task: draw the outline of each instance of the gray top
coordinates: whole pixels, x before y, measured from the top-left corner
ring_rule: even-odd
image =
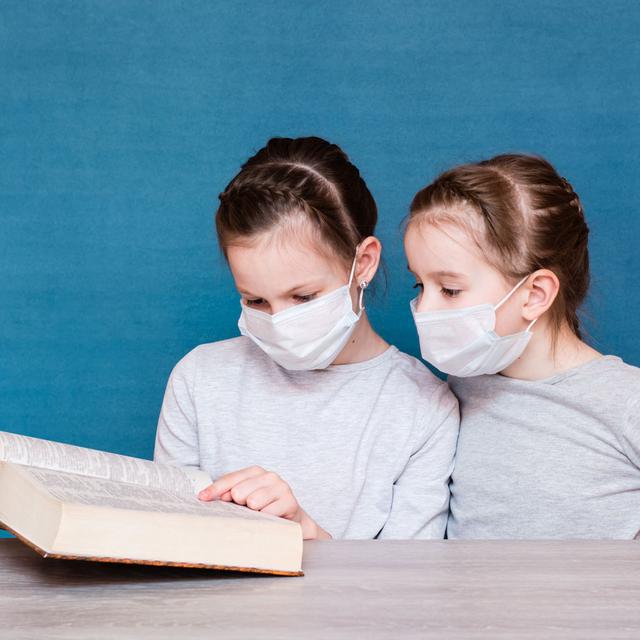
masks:
[[[392,347],[371,360],[312,371],[288,371],[277,365],[246,337],[197,346],[176,365],[169,379],[159,420],[154,459],[159,462],[200,467],[215,477],[254,464],[276,472],[288,482],[302,507],[327,531],[338,538],[442,538],[445,532],[449,498],[448,482],[452,468],[459,422],[457,402],[447,385],[432,375],[422,363]]]
[[[633,538],[640,528],[640,369],[626,364],[618,357],[605,356],[542,381],[522,381],[499,375],[490,375],[473,378],[450,378],[450,385],[460,400],[461,424],[456,463],[451,486],[451,511],[447,536],[454,538]]]

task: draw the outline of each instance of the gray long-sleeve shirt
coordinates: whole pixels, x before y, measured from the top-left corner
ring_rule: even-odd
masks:
[[[451,486],[451,511],[447,536],[454,538],[633,538],[640,529],[640,370],[613,356],[605,356],[545,380],[525,381],[494,374],[472,378],[450,378],[449,382],[460,401],[461,423],[455,469]]]
[[[288,371],[277,365],[246,337],[197,346],[176,365],[169,379],[159,419],[154,457],[157,462],[202,468],[214,477],[255,464],[278,473],[291,487],[302,508],[336,538],[442,538],[445,532],[449,499],[448,481],[452,470],[459,422],[457,401],[446,384],[434,377],[422,363],[392,347],[369,361],[313,371]]]

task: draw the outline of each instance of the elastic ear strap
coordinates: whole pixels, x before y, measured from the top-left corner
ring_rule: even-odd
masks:
[[[355,253],[353,261],[349,278],[348,286],[350,287],[352,283],[355,272],[357,261],[358,255],[358,251],[362,243],[363,242],[359,242],[356,246],[355,249]]]
[[[535,319],[531,321],[531,322],[528,326],[526,330],[527,332],[530,331],[533,326],[537,321],[540,318],[535,318]]]
[[[353,261],[350,273],[348,284],[349,288],[351,286],[355,272],[356,265],[357,259],[357,253]]]
[[[521,279],[507,294],[494,308],[496,310],[506,302],[513,294],[526,280],[530,274]]]

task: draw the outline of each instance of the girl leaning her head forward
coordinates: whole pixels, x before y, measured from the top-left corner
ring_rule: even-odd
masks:
[[[305,538],[443,537],[447,518],[450,478],[458,427],[457,402],[448,388],[416,360],[387,344],[371,325],[366,312],[367,288],[378,268],[381,246],[374,235],[377,218],[376,204],[358,170],[339,147],[319,138],[274,138],[245,164],[221,194],[216,220],[217,235],[240,295],[239,337],[198,346],[174,367],[166,391],[157,430],[155,460],[200,467],[217,479],[200,498],[231,500],[248,507],[300,522]]]

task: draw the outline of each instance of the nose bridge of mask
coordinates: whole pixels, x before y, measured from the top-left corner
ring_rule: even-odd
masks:
[[[447,309],[435,311],[417,312],[418,297],[409,302],[417,325],[428,325],[430,334],[436,333],[443,337],[452,337],[460,327],[460,323],[471,329],[478,331],[491,331],[495,326],[495,311],[493,305],[486,303],[460,309]]]
[[[315,307],[329,305],[334,299],[337,303],[341,299],[343,290],[349,291],[352,283],[355,270],[355,257],[350,272],[348,284],[338,288],[328,293],[313,300],[301,304],[295,305],[273,314],[249,307],[245,304],[241,304],[244,313],[253,318],[271,325],[281,325],[309,312]],[[362,295],[360,301],[360,306],[362,310]]]
[[[326,308],[328,315],[331,315],[344,305],[344,291],[347,287],[343,286],[335,290],[313,300],[300,304],[295,305],[274,314],[270,314],[260,310],[249,307],[243,304],[242,307],[244,314],[257,321],[275,328],[279,327],[283,328],[299,318],[304,318],[316,308]]]

